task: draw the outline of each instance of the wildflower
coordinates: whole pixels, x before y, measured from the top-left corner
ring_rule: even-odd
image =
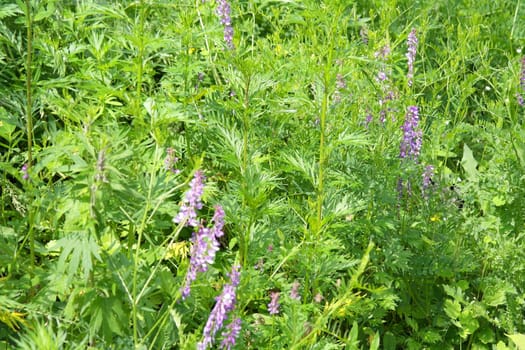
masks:
[[[389,56],[391,52],[390,48],[388,44],[385,44],[380,50],[375,52],[374,55],[375,58],[379,58],[384,60]]]
[[[187,226],[197,227],[199,224],[197,220],[197,216],[196,209],[202,209],[201,195],[203,194],[204,184],[203,184],[205,177],[202,172],[199,170],[195,172],[194,178],[190,181],[190,188],[185,194],[184,200],[179,212],[176,217],[173,218],[173,222],[178,223],[184,222],[185,219]]]
[[[218,0],[217,14],[220,18],[220,22],[224,27],[224,40],[229,48],[234,50],[233,37],[234,32],[231,23],[231,18],[230,14],[231,10],[230,5],[227,0]]]
[[[296,300],[300,300],[299,289],[300,284],[297,280],[292,284],[292,288],[290,292],[290,298]]]
[[[223,339],[221,343],[221,348],[225,349],[230,350],[232,346],[234,346],[241,330],[241,325],[242,323],[240,318],[237,318],[231,322],[226,328],[227,328],[227,332],[222,332]]]
[[[342,74],[337,74],[336,79],[336,85],[337,89],[343,89],[347,87],[346,83]]]
[[[364,45],[368,45],[368,31],[366,27],[364,25],[362,28],[361,26],[360,33],[361,39]]]
[[[26,163],[22,166],[21,170],[22,174],[22,179],[27,181],[29,178],[29,168],[28,163]]]
[[[387,80],[388,78],[388,77],[386,73],[382,71],[378,72],[378,73],[376,77],[376,80],[379,82],[383,82]]]
[[[317,293],[314,297],[314,301],[318,303],[319,303],[325,298],[321,295],[323,294]]]
[[[337,74],[336,81],[336,90],[333,97],[334,103],[339,103],[341,100],[341,94],[340,89],[344,89],[347,87],[346,83],[342,74]]]
[[[268,305],[268,310],[270,314],[271,315],[275,315],[279,313],[279,306],[280,308],[279,299],[280,293],[278,292],[271,292],[271,300],[269,304]]]
[[[220,295],[216,299],[216,303],[210,314],[203,331],[203,340],[197,344],[197,349],[202,350],[207,349],[208,346],[213,344],[216,333],[223,327],[223,324],[230,312],[234,309],[236,301],[236,288],[240,281],[240,275],[239,270],[240,266],[234,265],[230,274],[227,275],[230,277],[230,283],[225,285]],[[235,343],[235,339],[240,330],[240,321],[233,321],[230,334],[233,337],[229,340],[225,339],[226,343],[225,344],[230,346]]]
[[[432,182],[431,177],[432,179],[434,168],[434,166],[430,165],[429,165],[425,167],[425,170],[423,174],[423,181],[422,186],[424,191],[425,190],[429,188],[431,186]]]
[[[405,122],[402,127],[404,134],[403,139],[401,143],[400,150],[400,158],[411,158],[416,162],[419,155],[422,143],[422,131],[418,127],[419,119],[417,106],[409,106],[405,118]]]
[[[223,236],[224,234],[223,230],[224,224],[224,218],[225,214],[223,209],[222,206],[218,205],[216,206],[215,207],[215,212],[212,221],[214,223],[213,230],[214,235],[218,238]]]
[[[179,159],[175,155],[175,150],[171,147],[167,149],[167,155],[164,161],[164,164],[166,171],[170,171],[174,174],[179,174],[180,170],[175,168],[175,164],[177,163]]]
[[[373,117],[372,113],[368,112],[365,118],[365,126],[368,127],[368,125],[372,122],[373,118]]]
[[[191,240],[192,245],[190,253],[190,265],[186,277],[185,284],[182,290],[182,295],[183,299],[189,296],[191,282],[195,280],[198,272],[206,272],[208,268],[213,262],[217,251],[219,251],[220,246],[217,238],[223,235],[222,229],[224,224],[224,212],[220,206],[217,206],[212,221],[215,225],[211,228],[208,228],[201,225],[197,231],[193,233]]]
[[[407,39],[408,51],[406,54],[406,56],[408,60],[408,71],[407,76],[408,82],[408,86],[411,87],[413,82],[413,77],[414,65],[417,49],[418,44],[418,40],[416,34],[416,30],[414,27],[409,34]]]

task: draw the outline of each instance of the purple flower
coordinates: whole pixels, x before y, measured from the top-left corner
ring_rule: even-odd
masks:
[[[238,286],[240,279],[240,275],[239,270],[240,266],[234,265],[230,274],[229,275],[231,283],[224,285],[222,292],[216,299],[216,303],[210,314],[203,331],[203,340],[197,344],[197,349],[202,350],[207,349],[207,347],[213,345],[216,333],[221,329],[229,313],[234,309],[236,301],[236,287]],[[240,325],[234,323],[232,330],[236,327],[240,330]]]
[[[217,4],[218,3],[216,12],[220,19],[221,24],[223,24],[224,28],[224,39],[227,45],[230,49],[234,49],[233,38],[234,33],[233,28],[231,24],[231,14],[230,16],[231,10],[230,5],[227,0],[218,0]]]
[[[212,228],[208,228],[201,225],[197,231],[193,233],[191,240],[192,245],[190,253],[190,266],[186,275],[185,285],[182,289],[182,294],[183,300],[189,296],[191,289],[191,284],[196,278],[198,272],[206,272],[208,268],[213,262],[216,254],[220,247],[217,238],[223,236],[224,216],[224,212],[221,206],[216,206],[215,214],[212,219],[214,225]]]
[[[521,106],[525,106],[525,100],[523,96],[521,94],[517,93],[516,92],[517,103]]]
[[[191,283],[196,279],[198,272],[207,272],[208,266],[213,263],[216,253],[219,249],[219,244],[211,229],[201,226],[198,231],[193,233],[191,240],[192,246],[190,252],[191,255],[190,260],[190,265],[186,275],[185,284],[182,290],[182,294],[183,300],[189,296]]]
[[[296,300],[300,300],[301,296],[300,298],[299,291],[300,284],[297,280],[292,284],[292,288],[290,292],[290,298]]]
[[[402,127],[403,133],[404,131],[403,139],[400,146],[400,158],[410,158],[417,162],[417,159],[420,153],[422,142],[422,131],[418,127],[419,120],[418,113],[418,106],[409,106],[405,118],[405,122]]]
[[[230,350],[232,346],[234,346],[239,335],[241,330],[241,327],[242,323],[240,318],[237,318],[231,322],[227,327],[227,331],[222,333],[223,339],[221,343],[221,348],[224,349]]]
[[[271,292],[270,297],[271,295],[271,300],[269,304],[268,305],[268,310],[270,314],[271,315],[275,315],[279,313],[279,306],[280,308],[279,299],[280,293],[278,292]]]
[[[337,89],[343,89],[347,87],[346,83],[342,74],[337,74],[336,79],[336,85]]]
[[[384,60],[389,56],[391,51],[389,46],[390,45],[386,44],[378,51],[374,53],[374,57],[377,58],[383,59]]]
[[[422,193],[424,198],[428,200],[430,190],[433,183],[432,178],[434,174],[434,166],[430,165],[427,165],[424,172],[422,176],[423,177],[422,186]]]
[[[432,183],[432,177],[434,174],[434,166],[431,165],[427,165],[423,174],[423,184],[422,182],[423,188],[424,190],[428,189]]]
[[[27,181],[29,178],[29,168],[28,163],[26,163],[22,166],[21,170],[22,174],[22,179]]]
[[[383,82],[387,80],[388,78],[388,77],[386,73],[382,71],[378,72],[378,73],[376,77],[376,80],[379,82]]]
[[[406,56],[408,60],[408,74],[407,72],[408,86],[410,87],[412,86],[413,80],[414,65],[417,49],[418,44],[418,40],[416,34],[416,30],[414,27],[409,34],[407,40],[408,50],[406,54]]]
[[[185,196],[179,212],[176,217],[173,218],[173,222],[178,223],[184,222],[186,219],[186,226],[198,227],[199,223],[197,220],[197,215],[196,210],[201,209],[202,205],[201,198],[203,193],[204,187],[204,181],[205,177],[202,172],[199,170],[195,172],[194,178],[190,181],[190,188],[185,194]]]
[[[373,116],[371,112],[369,111],[366,116],[365,119],[365,125],[368,129],[368,125],[372,122],[373,118]]]
[[[213,228],[213,232],[214,236],[218,238],[223,236],[224,234],[223,230],[224,224],[224,218],[225,214],[223,209],[222,206],[218,205],[216,206],[215,207],[215,212],[212,221],[214,224]]]
[[[168,171],[172,172],[174,174],[179,174],[180,170],[175,168],[175,166],[179,159],[175,156],[175,150],[171,147],[167,149],[167,153],[166,157],[164,161],[165,170]]]

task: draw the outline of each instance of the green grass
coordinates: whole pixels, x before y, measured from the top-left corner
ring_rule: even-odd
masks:
[[[235,306],[213,338],[220,349],[228,324],[239,317],[242,325],[234,349],[524,349],[525,317],[525,133],[523,126],[525,107],[518,104],[518,95],[524,96],[525,3],[520,0],[472,1],[231,1],[231,20],[234,49],[229,49],[217,9],[222,1],[104,1],[0,0],[0,349],[193,349],[206,338],[208,319],[219,295],[229,289],[232,265],[241,266]],[[214,215],[219,204],[225,211],[225,225],[210,267],[190,278],[196,254],[195,239],[217,225]],[[206,176],[197,228],[172,221],[186,204],[197,170]],[[408,107],[418,107],[422,149],[416,159],[399,157]],[[414,29],[418,39],[412,86],[408,82],[407,37]],[[423,185],[425,167],[433,166],[432,182]],[[278,314],[268,305],[278,292]],[[191,294],[183,299],[182,288],[191,281]]]

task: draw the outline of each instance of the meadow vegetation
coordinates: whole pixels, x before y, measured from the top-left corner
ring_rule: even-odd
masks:
[[[0,0],[0,349],[521,349],[525,348],[525,5],[522,0],[269,0],[121,0]]]

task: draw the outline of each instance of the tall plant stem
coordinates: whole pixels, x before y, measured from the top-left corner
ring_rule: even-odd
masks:
[[[328,155],[326,149],[326,127],[328,108],[329,98],[330,94],[329,93],[331,85],[330,72],[333,56],[333,39],[331,39],[329,45],[323,75],[323,97],[321,105],[320,124],[319,154],[318,167],[318,182],[317,191],[316,214],[316,227],[314,227],[314,238],[316,242],[322,227],[324,195],[324,185],[325,167]],[[333,38],[333,29],[334,25],[331,25],[329,34],[328,38]]]
[[[143,128],[144,124],[142,117],[141,111],[142,95],[143,77],[144,63],[144,34],[145,16],[146,18],[145,9],[145,5],[143,0],[141,0],[139,6],[140,6],[138,16],[138,27],[135,31],[135,35],[139,37],[138,44],[136,62],[136,89],[135,98],[133,104],[133,113],[140,128]]]
[[[241,173],[245,178],[246,181],[248,162],[248,147],[249,135],[251,130],[251,126],[249,112],[250,101],[249,97],[250,89],[251,77],[250,73],[246,73],[245,78],[243,109],[243,133],[242,166]],[[242,242],[241,243],[241,255],[240,260],[242,265],[246,266],[249,247],[249,242],[254,219],[252,214],[250,214],[250,218],[248,224],[243,232]],[[242,203],[244,209],[247,207],[246,200],[244,196]]]
[[[137,310],[139,301],[138,294],[138,285],[137,287],[139,264],[139,257],[140,249],[144,231],[146,227],[148,220],[148,214],[151,208],[151,200],[153,189],[153,185],[155,181],[155,176],[153,171],[150,175],[150,180],[148,188],[148,194],[144,210],[140,224],[137,231],[137,239],[135,245],[135,251],[133,264],[134,264],[133,272],[132,285],[132,304],[133,337],[135,346],[138,346],[139,342],[138,335],[138,325]]]
[[[32,23],[33,25],[30,0],[26,0],[26,16],[27,38],[26,70],[26,125],[28,141],[28,162],[27,160],[28,173],[32,165],[32,148],[33,136],[32,132],[33,127],[32,118],[32,50],[32,34],[33,32]]]
[[[26,0],[26,16],[27,38],[26,69],[26,122],[28,150],[27,153],[27,172],[30,173],[32,165],[32,152],[33,134],[32,111],[32,45],[33,25],[32,12],[30,0]],[[30,252],[31,268],[33,268],[35,259],[34,248],[33,217],[32,210],[29,210],[28,221],[29,219],[29,236]]]

